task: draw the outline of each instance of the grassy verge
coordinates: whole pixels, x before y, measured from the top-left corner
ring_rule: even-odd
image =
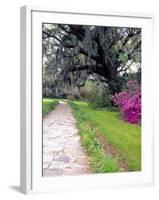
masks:
[[[133,125],[123,121],[119,117],[118,112],[114,112],[103,110],[96,110],[91,108],[87,103],[74,101],[71,105],[75,116],[78,122],[78,127],[80,131],[82,143],[87,152],[90,157],[91,164],[93,172],[108,172],[119,171],[118,161],[123,160],[127,165],[127,171],[141,171],[141,127],[138,125]],[[103,138],[111,144],[116,151],[116,158],[104,154],[98,141],[96,137],[96,132],[100,133]],[[96,128],[90,129],[90,125],[92,125]]]
[[[44,98],[43,101],[43,116],[45,116],[47,114],[57,106],[58,102],[56,99],[54,99]]]
[[[81,140],[83,146],[87,153],[88,154],[90,163],[91,171],[95,173],[101,173],[114,172],[118,171],[118,169],[117,160],[111,157],[113,156],[110,155],[106,155],[103,150],[102,147],[98,141],[96,137],[96,135],[97,129],[91,127],[91,125],[88,120],[87,116],[83,115],[83,113],[79,110],[77,105],[73,103],[70,103],[71,106],[73,110],[73,112],[77,120],[77,125],[80,132]]]

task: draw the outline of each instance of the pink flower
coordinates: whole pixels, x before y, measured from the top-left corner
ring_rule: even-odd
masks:
[[[141,120],[141,88],[137,81],[129,81],[126,85],[126,86],[123,91],[112,96],[111,98],[114,104],[118,106],[120,108],[120,112],[123,119],[128,122],[133,123],[139,123]]]

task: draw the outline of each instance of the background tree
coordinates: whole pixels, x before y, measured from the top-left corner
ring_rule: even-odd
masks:
[[[108,86],[112,94],[120,91],[122,82],[127,75],[127,72],[133,63],[141,63],[141,28],[111,27],[78,25],[48,24],[43,24],[43,72],[43,86],[48,85],[48,91],[53,92],[56,96],[60,96],[60,93],[63,94],[71,93],[72,89],[75,87],[79,88],[85,85],[87,79],[99,80]],[[137,70],[140,71],[140,66]]]

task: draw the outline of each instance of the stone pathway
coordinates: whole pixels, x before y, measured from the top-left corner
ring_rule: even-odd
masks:
[[[80,141],[80,137],[77,129],[75,125],[76,122],[74,117],[72,114],[70,106],[65,102],[60,101],[57,107],[46,116],[43,120],[43,176],[47,176],[68,175],[74,175],[87,174],[89,173],[88,162],[86,155],[81,146]]]

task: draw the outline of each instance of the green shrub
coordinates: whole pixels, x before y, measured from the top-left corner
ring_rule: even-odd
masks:
[[[110,97],[109,95],[109,91],[107,86],[100,82],[87,81],[85,86],[82,90],[80,94],[81,96],[82,94],[82,98],[83,98],[89,102],[90,102],[90,103],[94,108],[107,107],[111,105]]]
[[[67,95],[66,99],[71,100],[75,100],[74,96],[72,95]]]

